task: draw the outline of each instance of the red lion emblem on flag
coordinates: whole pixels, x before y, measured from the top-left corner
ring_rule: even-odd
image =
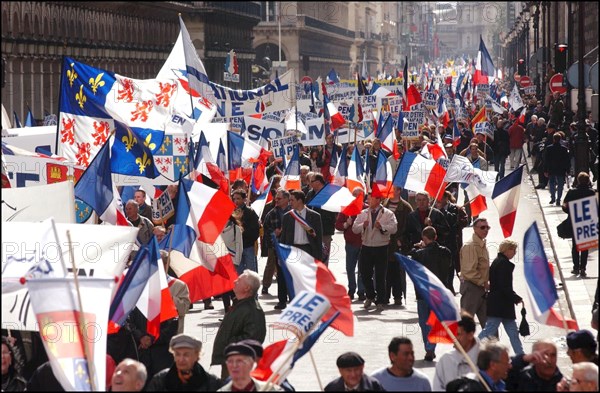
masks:
[[[109,123],[105,121],[98,123],[94,120],[93,126],[95,130],[95,132],[91,135],[94,139],[94,146],[102,146],[106,141],[108,137],[109,129],[110,128]]]
[[[89,160],[91,152],[90,150],[91,148],[90,144],[86,142],[82,142],[84,143],[77,143],[77,150],[76,156],[77,160],[77,164],[80,165],[87,167],[89,164]]]
[[[148,120],[148,114],[152,109],[154,105],[153,101],[147,100],[149,101],[144,101],[140,103],[139,102],[135,104],[136,106],[136,110],[135,110],[131,113],[132,115],[131,121],[135,121],[139,118],[140,120],[144,122]]]
[[[133,82],[131,79],[125,78],[122,82],[123,89],[119,89],[118,92],[118,100],[122,100],[129,103],[133,101],[134,86]]]
[[[160,92],[155,96],[157,105],[161,105],[165,107],[168,107],[170,103],[170,99],[178,87],[176,83],[171,84],[159,82]]]
[[[60,132],[61,134],[61,143],[69,143],[67,144],[72,145],[75,143],[74,138],[74,133],[75,119],[68,119],[66,122],[65,119],[62,119],[62,128]]]

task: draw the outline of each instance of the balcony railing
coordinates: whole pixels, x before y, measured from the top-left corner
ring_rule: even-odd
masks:
[[[350,30],[341,28],[308,16],[304,16],[305,26],[314,28],[329,32],[335,34],[350,38],[355,38],[355,32]]]
[[[256,2],[239,2],[225,1],[223,2],[203,2],[203,6],[207,8],[215,8],[233,12],[255,17],[260,19],[261,15],[261,10],[260,5]]]

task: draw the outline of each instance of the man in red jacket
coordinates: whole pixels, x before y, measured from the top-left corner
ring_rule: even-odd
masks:
[[[508,130],[509,135],[510,157],[510,161],[511,169],[515,169],[521,162],[523,145],[525,142],[525,129],[521,125],[517,119]]]

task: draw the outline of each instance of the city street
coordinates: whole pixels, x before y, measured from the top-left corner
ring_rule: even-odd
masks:
[[[390,339],[395,336],[405,336],[413,340],[415,355],[415,366],[432,379],[436,362],[427,362],[423,360],[425,353],[418,323],[417,310],[413,285],[407,276],[408,301],[402,306],[389,305],[381,314],[373,308],[365,310],[356,298],[352,304],[355,318],[355,337],[347,337],[330,327],[313,348],[312,352],[319,374],[317,379],[310,357],[306,356],[297,363],[289,379],[292,385],[298,390],[319,390],[319,377],[323,386],[339,375],[335,363],[338,356],[345,351],[357,351],[366,361],[365,372],[370,373],[389,364],[387,350]],[[548,190],[536,190],[532,187],[537,185],[537,175],[533,174],[533,185],[527,169],[524,174],[515,226],[512,237],[520,246],[517,254],[513,260],[516,264],[514,275],[514,290],[524,298],[526,309],[530,309],[523,273],[523,254],[522,243],[524,233],[533,221],[537,221],[548,259],[556,264],[555,279],[558,285],[561,281],[560,272],[564,278],[580,328],[590,329],[592,303],[598,276],[598,251],[590,252],[587,279],[581,279],[570,274],[572,267],[570,250],[572,242],[558,238],[555,227],[567,216],[560,207],[548,205],[550,198]],[[204,344],[201,364],[208,369],[214,337],[220,323],[218,319],[223,317],[222,301],[213,301],[216,310],[204,311],[202,302],[196,303],[186,318],[185,332],[197,336]],[[529,352],[535,340],[551,337],[559,347],[558,364],[563,373],[569,374],[571,362],[566,353],[565,330],[538,324],[529,311],[527,317],[530,324],[531,335],[523,339],[525,352]],[[338,281],[347,286],[343,234],[336,233],[332,244],[333,250],[329,266]],[[498,245],[503,239],[495,206],[488,199],[488,210],[480,215],[487,218],[492,228],[488,237],[488,247],[491,261],[496,256]],[[266,315],[268,325],[276,320],[280,312],[272,308],[277,302],[275,284],[270,289],[271,296],[259,296],[260,301]],[[288,333],[269,328],[264,346],[282,339]],[[451,345],[438,345],[436,350],[437,360],[444,353],[452,349]],[[563,310],[568,313],[564,290],[558,291]],[[504,329],[500,328],[500,340],[511,348]],[[463,234],[465,240],[472,235],[472,227],[466,227]],[[266,258],[260,258],[258,272],[262,275]],[[209,371],[219,376],[220,366],[212,366]],[[454,286],[458,289],[459,281],[455,278]],[[521,317],[517,309],[518,323]],[[460,295],[455,298],[458,305]]]

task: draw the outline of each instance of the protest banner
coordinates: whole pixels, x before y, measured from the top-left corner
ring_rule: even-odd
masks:
[[[3,189],[2,194],[2,222],[10,221],[19,222],[32,222],[41,221],[54,216],[55,221],[61,223],[75,223],[75,202],[74,190],[72,181],[64,181],[58,183],[26,187],[10,188]],[[43,204],[40,200],[41,195],[43,195]]]
[[[407,140],[414,141],[418,140],[419,136],[419,129],[424,123],[425,117],[425,113],[421,111],[411,111],[409,112],[403,112],[404,122],[403,129],[401,134],[403,140]]]
[[[575,200],[568,203],[575,242],[578,253],[579,252],[598,248],[598,202],[595,196],[588,197]]]
[[[422,97],[423,97],[423,101],[422,102],[426,109],[431,110],[431,109],[435,109],[437,108],[438,100],[438,95],[434,92],[424,91]]]
[[[164,225],[167,220],[174,215],[175,211],[174,207],[173,202],[168,192],[162,192],[160,196],[152,200],[152,220],[155,225]]]
[[[271,142],[271,150],[275,159],[280,158],[284,158],[284,162],[289,162],[294,150],[294,146],[299,142],[296,135],[290,135],[284,137],[272,139]]]

